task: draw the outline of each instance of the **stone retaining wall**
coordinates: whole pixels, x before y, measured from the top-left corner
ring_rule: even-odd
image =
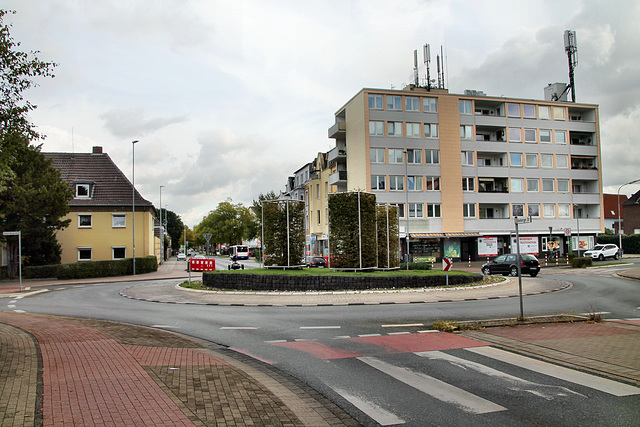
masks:
[[[274,275],[227,273],[220,272],[210,273],[204,272],[203,277],[203,285],[211,288],[222,289],[268,291],[323,291],[346,290],[388,289],[401,288],[419,288],[445,286],[446,282],[446,276],[400,276],[378,277],[324,275],[312,276],[284,275]],[[457,285],[468,284],[479,280],[480,275],[469,276],[465,275],[449,275],[449,285]]]

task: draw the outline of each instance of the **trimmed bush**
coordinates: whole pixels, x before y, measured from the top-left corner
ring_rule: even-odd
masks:
[[[572,267],[575,268],[585,268],[593,265],[592,262],[592,258],[588,257],[574,257],[569,259]]]
[[[53,265],[33,266],[23,267],[23,278],[28,279],[56,278],[58,274],[59,269],[63,268],[61,264],[57,264]]]
[[[432,264],[427,262],[413,262],[409,263],[409,270],[432,270]],[[405,263],[401,263],[400,266],[400,270],[406,270],[407,268],[407,264]]]
[[[133,264],[132,259],[105,261],[81,262],[60,266],[57,277],[59,279],[76,279],[117,276],[130,275],[133,273]],[[136,274],[142,274],[157,271],[157,260],[155,256],[147,256],[149,257],[136,258]]]

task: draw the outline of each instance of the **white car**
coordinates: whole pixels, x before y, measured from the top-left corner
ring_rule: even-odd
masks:
[[[183,253],[179,253],[177,256],[177,260],[180,261],[185,261],[186,259],[186,255]]]
[[[618,246],[614,244],[598,244],[584,253],[584,257],[590,257],[597,260],[602,261],[606,258],[610,258],[619,259],[621,255]]]

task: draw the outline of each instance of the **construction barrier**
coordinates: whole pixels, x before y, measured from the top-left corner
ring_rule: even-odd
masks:
[[[215,271],[215,259],[199,259],[189,258],[189,265],[190,271]]]

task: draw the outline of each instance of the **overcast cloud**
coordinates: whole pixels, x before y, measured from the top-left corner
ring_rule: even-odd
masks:
[[[446,58],[447,88],[455,94],[473,88],[491,95],[542,100],[544,85],[568,81],[567,59],[563,47],[563,31],[569,28],[577,32],[579,63],[575,73],[577,102],[599,104],[605,192],[616,193],[619,185],[639,177],[640,152],[636,139],[640,132],[640,33],[635,29],[640,19],[639,1],[497,1],[345,0],[304,2],[293,0],[184,1],[180,0],[83,1],[71,0],[4,0],[2,7],[18,13],[4,18],[13,23],[12,34],[25,50],[40,50],[40,58],[57,62],[56,78],[27,93],[28,99],[39,106],[30,118],[47,137],[43,151],[90,152],[93,145],[101,145],[127,175],[131,176],[131,140],[140,140],[135,149],[136,185],[143,196],[158,206],[160,185],[164,185],[162,201],[192,227],[227,197],[247,205],[261,193],[284,190],[287,176],[333,145],[326,132],[333,123],[333,114],[362,87],[399,88],[409,82],[413,64],[413,51],[430,42],[433,58],[443,44]],[[629,184],[621,193],[629,195],[640,188]]]

